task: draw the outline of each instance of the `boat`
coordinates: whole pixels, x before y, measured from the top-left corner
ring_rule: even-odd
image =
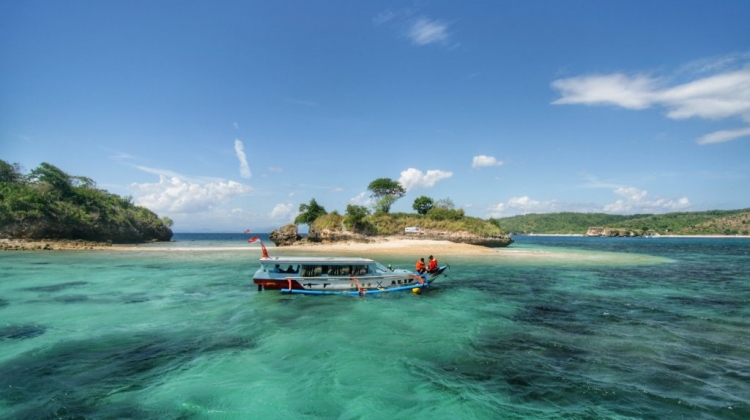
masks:
[[[344,295],[359,296],[408,290],[419,292],[428,286],[448,269],[448,265],[439,266],[437,270],[420,274],[415,271],[390,267],[368,258],[352,257],[294,257],[288,256],[270,257],[262,243],[263,255],[260,259],[260,266],[253,276],[253,282],[258,286],[258,291],[267,290],[278,290],[282,293],[293,294],[328,295]]]

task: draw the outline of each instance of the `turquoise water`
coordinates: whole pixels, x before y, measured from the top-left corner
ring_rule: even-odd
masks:
[[[258,293],[250,278],[257,267],[258,247],[248,246],[242,235],[180,235],[175,244],[147,246],[142,251],[8,252],[0,254],[0,418],[149,418],[172,419],[235,418],[264,419],[637,419],[645,418],[750,419],[750,239],[628,239],[519,237],[509,250],[528,251],[543,258],[438,256],[441,262],[452,265],[448,275],[423,294],[389,294],[378,297],[291,296],[270,292]],[[381,262],[408,269],[419,255],[372,256]]]

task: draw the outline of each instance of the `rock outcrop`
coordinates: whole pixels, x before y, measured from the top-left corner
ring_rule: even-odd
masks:
[[[27,239],[0,239],[0,251],[40,251],[63,250],[82,250],[109,249],[113,246],[111,242],[102,242],[79,240],[66,240],[44,239],[39,240]]]
[[[464,243],[474,245],[490,247],[506,247],[514,242],[511,236],[506,234],[500,235],[482,236],[463,231],[443,231],[426,229],[416,233],[404,233],[403,236],[408,238],[419,239],[444,240],[456,243]]]
[[[292,245],[302,239],[298,232],[297,226],[293,224],[288,224],[280,228],[271,232],[269,237],[271,241],[275,243],[276,246],[287,246]]]
[[[10,239],[37,240],[48,239],[58,241],[85,241],[103,243],[129,244],[154,242],[171,240],[173,233],[170,228],[160,223],[141,223],[136,220],[130,223],[105,223],[89,226],[71,223],[57,223],[52,220],[41,219],[32,221],[14,222],[0,225],[0,238]]]

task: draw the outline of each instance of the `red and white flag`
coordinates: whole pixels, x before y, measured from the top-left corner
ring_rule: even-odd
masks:
[[[257,242],[259,241],[259,237],[257,236],[253,236],[253,237],[248,239],[248,242],[251,243]]]

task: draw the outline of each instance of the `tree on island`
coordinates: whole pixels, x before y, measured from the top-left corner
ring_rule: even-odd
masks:
[[[323,215],[327,214],[327,213],[324,207],[319,205],[313,197],[308,204],[300,204],[299,209],[299,213],[293,222],[296,224],[306,224],[309,226],[318,218]]]
[[[344,224],[355,233],[369,233],[375,231],[375,227],[365,219],[370,215],[370,211],[365,206],[353,205],[349,204],[346,209],[346,217],[344,221]]]
[[[379,178],[370,183],[367,188],[371,193],[371,197],[376,200],[375,208],[376,212],[385,214],[389,213],[391,206],[399,199],[405,195],[406,191],[404,187],[400,183],[389,178]]]
[[[417,198],[414,202],[412,208],[419,214],[423,216],[427,214],[434,206],[434,201],[429,197],[423,195]]]
[[[463,209],[456,209],[453,201],[449,198],[445,198],[436,201],[431,209],[427,213],[427,217],[428,217],[434,220],[460,220],[465,217],[465,213]]]
[[[0,159],[0,183],[19,183],[23,182],[24,178],[20,165],[18,163],[10,164]]]

